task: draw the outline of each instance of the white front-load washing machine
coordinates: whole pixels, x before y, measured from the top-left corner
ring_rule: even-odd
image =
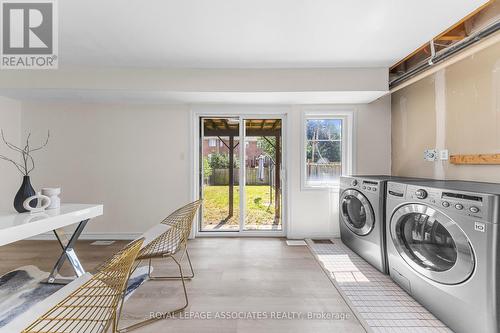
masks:
[[[410,181],[408,182],[388,182],[386,205],[387,258],[391,277],[396,282],[437,317],[457,333],[469,333],[473,332],[492,333],[500,332],[499,317],[500,248],[498,231],[500,200],[500,185],[496,184],[458,181]]]
[[[387,181],[392,180],[397,180],[416,179],[412,178],[395,177],[384,175],[361,175],[359,176],[341,176],[340,181],[339,222],[342,242],[380,271],[387,274],[388,273],[385,249],[385,190]]]

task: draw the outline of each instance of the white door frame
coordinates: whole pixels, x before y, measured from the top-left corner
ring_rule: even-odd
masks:
[[[200,117],[218,117],[239,118],[242,125],[242,119],[281,119],[282,121],[282,161],[281,179],[282,187],[282,194],[281,198],[282,202],[281,216],[282,222],[282,230],[276,231],[260,230],[243,230],[244,222],[245,202],[244,198],[245,194],[244,188],[245,184],[245,167],[240,168],[240,180],[239,184],[240,190],[240,216],[239,231],[199,231],[200,219],[200,214],[194,223],[192,237],[253,237],[257,236],[268,237],[282,237],[287,235],[288,225],[288,196],[287,167],[288,165],[287,114],[290,108],[281,106],[232,106],[228,105],[218,106],[197,106],[192,108],[191,113],[191,124],[192,156],[190,185],[193,190],[191,194],[191,200],[198,200],[200,191],[199,150]],[[240,125],[240,131],[241,147],[244,147],[244,143],[245,135],[244,126]],[[240,153],[240,165],[244,165],[245,154]]]

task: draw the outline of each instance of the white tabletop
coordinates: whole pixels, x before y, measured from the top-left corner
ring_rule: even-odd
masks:
[[[28,238],[83,221],[103,214],[103,205],[89,204],[62,204],[59,209],[48,210],[38,213],[24,213],[18,214],[9,212],[5,213],[0,212],[0,246]]]

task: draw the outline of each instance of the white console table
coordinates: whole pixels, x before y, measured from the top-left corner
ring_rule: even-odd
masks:
[[[103,205],[81,204],[62,204],[59,210],[48,210],[38,213],[23,213],[19,214],[9,213],[0,213],[0,246],[15,242],[48,232],[53,231],[63,250],[48,278],[46,283],[60,283],[64,284],[70,282],[70,280],[64,279],[56,279],[57,274],[67,258],[75,273],[78,277],[84,274],[85,272],[74,250],[74,245],[87,223],[91,218],[99,216],[103,214]],[[66,237],[63,228],[77,223],[76,229],[70,237]]]

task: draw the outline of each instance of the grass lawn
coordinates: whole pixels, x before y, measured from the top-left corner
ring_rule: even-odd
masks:
[[[246,224],[252,224],[259,225],[272,224],[274,221],[274,190],[273,193],[273,200],[270,205],[270,187],[266,185],[260,186],[246,186],[246,207],[247,211],[246,218]],[[204,217],[203,219],[205,224],[219,224],[221,220],[225,219],[228,214],[228,199],[229,186],[204,186]],[[234,212],[233,217],[226,223],[237,225],[239,220],[239,186],[234,186]]]

